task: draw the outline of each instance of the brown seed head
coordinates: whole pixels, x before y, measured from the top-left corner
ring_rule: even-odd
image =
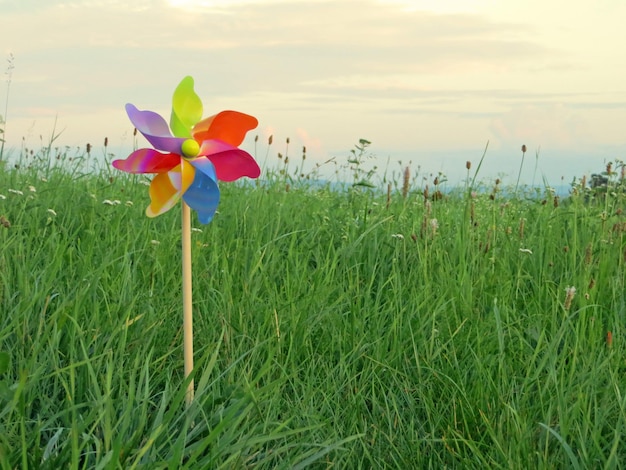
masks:
[[[270,135],[268,139],[268,145],[272,145],[273,141],[273,135]]]
[[[595,279],[592,277],[590,280],[588,288],[590,290],[594,288],[595,284]]]
[[[526,153],[527,149],[526,145],[522,145],[521,149],[523,153]]]
[[[403,177],[402,196],[405,200],[408,195],[410,184],[410,168],[407,166],[404,171]]]
[[[108,137],[105,137],[104,142],[104,147],[106,148],[108,145]]]
[[[573,287],[567,287],[566,290],[566,295],[564,303],[564,308],[567,312],[570,309],[572,301],[576,293],[576,288],[572,286]]]
[[[471,169],[471,161],[466,161],[466,169],[469,170]]]

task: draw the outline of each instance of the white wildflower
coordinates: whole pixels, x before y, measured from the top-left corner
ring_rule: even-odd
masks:
[[[31,192],[35,192],[37,191],[35,187],[31,185],[29,187],[29,191]]]
[[[198,228],[194,228],[196,227],[190,229],[192,230],[190,231],[198,233],[202,233],[202,229]]]
[[[0,200],[5,200],[6,198],[6,196],[1,194],[0,195]]]
[[[396,239],[403,240],[404,240],[404,236],[402,234],[398,233],[396,234],[392,234],[391,237]]]
[[[529,249],[524,248],[520,248],[519,251],[522,253],[532,254],[532,251]]]
[[[23,192],[19,190],[12,189],[8,189],[8,192],[16,195],[23,195]]]
[[[429,222],[432,230],[435,231],[439,228],[439,224],[437,219],[435,218],[432,219],[431,218]]]
[[[125,205],[131,207],[129,206],[133,206],[133,202],[129,200],[125,202]]]
[[[114,205],[113,202],[113,201],[106,199],[103,202],[103,204],[108,205]]]
[[[45,182],[49,181],[46,179],[48,178],[43,177],[42,178],[41,176],[40,181]]]
[[[153,245],[157,246],[161,243],[157,240],[151,240],[150,244],[151,243]]]
[[[56,210],[54,210],[50,208],[51,209],[47,209],[47,212],[53,215],[53,216],[57,216],[57,213],[54,211]]]

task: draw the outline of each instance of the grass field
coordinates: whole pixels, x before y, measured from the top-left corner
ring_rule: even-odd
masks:
[[[0,468],[28,468],[208,468],[620,468],[626,460],[626,268],[626,202],[617,170],[615,187],[597,194],[575,183],[570,197],[557,198],[549,189],[506,192],[493,182],[472,182],[444,190],[415,176],[403,188],[403,181],[379,182],[377,192],[359,185],[340,191],[277,171],[246,185],[221,184],[222,201],[215,219],[208,227],[195,224],[193,255],[196,401],[185,412],[182,346],[179,210],[150,220],[143,214],[149,198],[145,180],[104,167],[95,172],[82,171],[87,154],[58,167],[51,151],[24,157],[20,169],[5,167],[0,176]]]

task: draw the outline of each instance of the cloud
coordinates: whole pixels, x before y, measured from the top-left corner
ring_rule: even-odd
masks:
[[[495,136],[501,144],[508,145],[514,144],[558,148],[565,148],[589,143],[588,124],[582,116],[563,104],[553,104],[546,106],[521,106],[499,116],[491,121],[490,127]]]

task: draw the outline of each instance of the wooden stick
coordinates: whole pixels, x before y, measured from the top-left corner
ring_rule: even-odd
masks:
[[[189,206],[183,201],[182,204],[182,260],[183,306],[183,321],[184,373],[186,379],[192,372],[194,367],[193,354],[193,337],[192,314],[192,269],[191,246],[191,218]],[[194,381],[190,380],[185,397],[186,405],[190,406],[194,398]]]

